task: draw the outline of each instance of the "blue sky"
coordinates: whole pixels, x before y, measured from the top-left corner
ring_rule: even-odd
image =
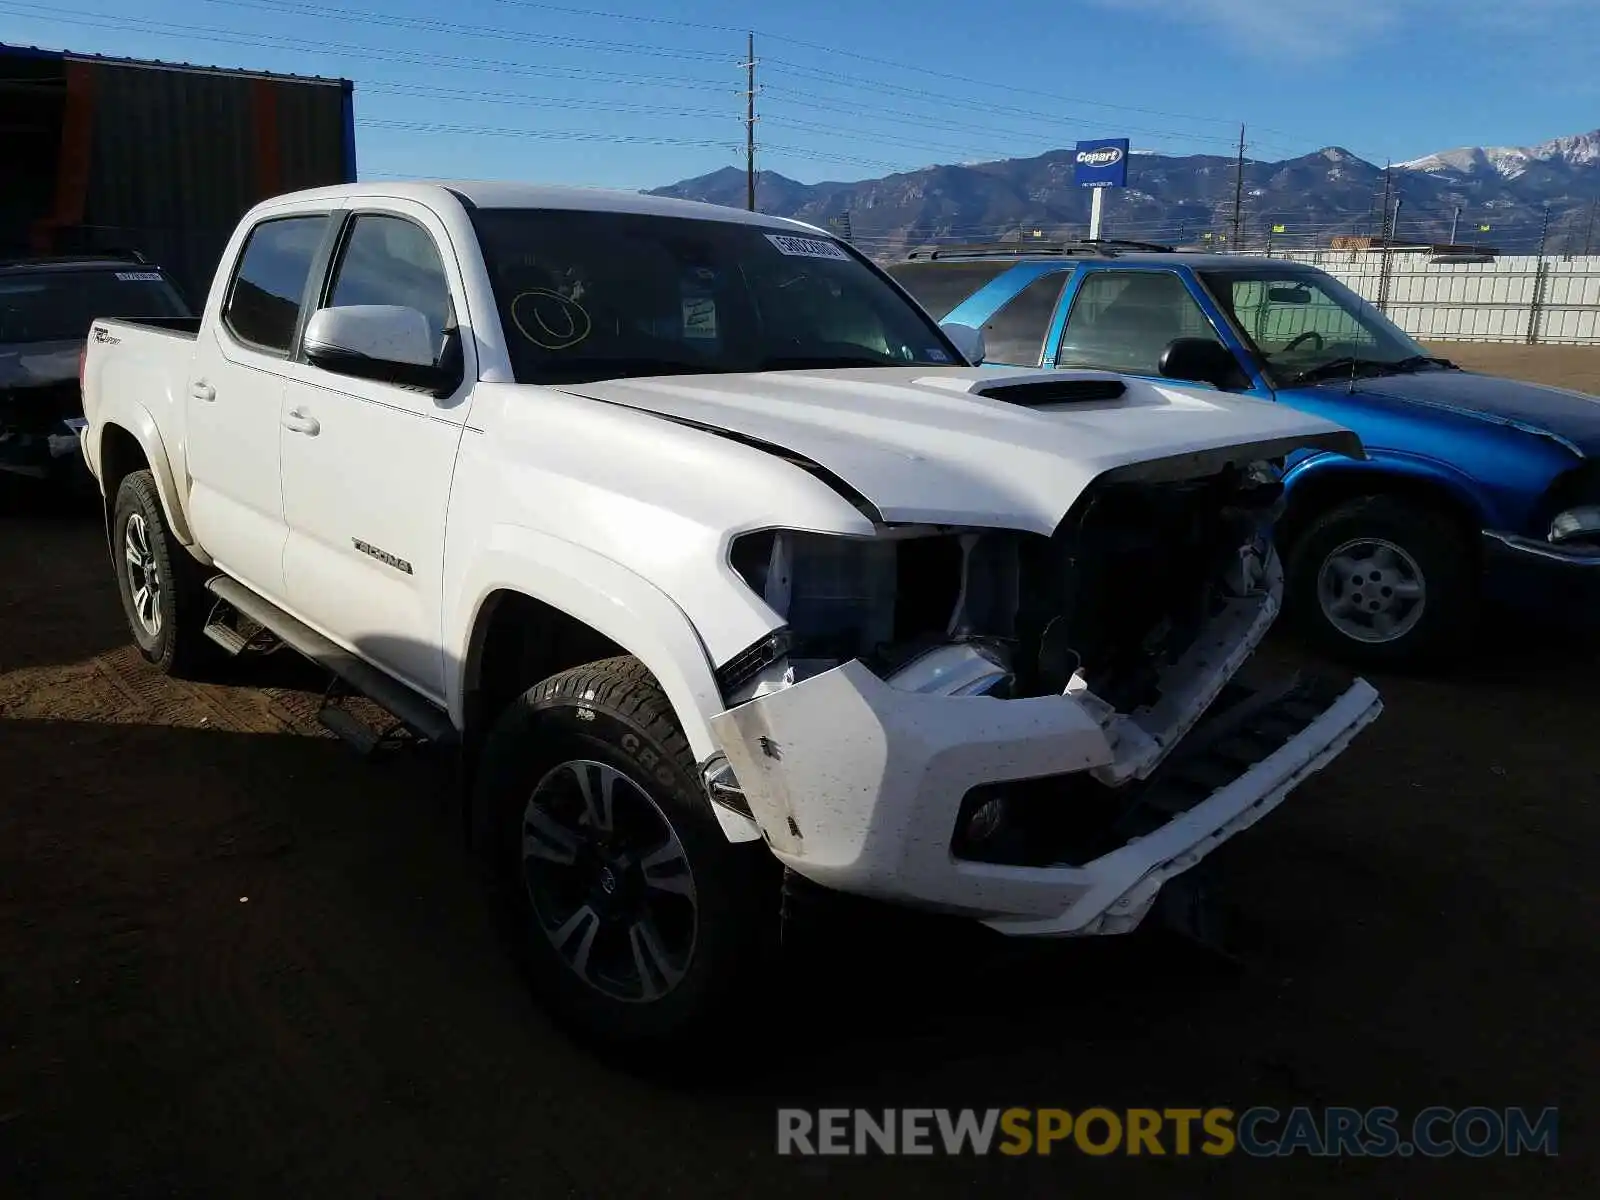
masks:
[[[1252,157],[1277,159],[1336,143],[1380,164],[1466,144],[1523,144],[1600,127],[1600,2],[1579,0],[1018,0],[992,7],[953,0],[877,0],[763,7],[729,0],[687,0],[675,8],[633,0],[459,0],[447,5],[406,0],[0,0],[0,40],[88,52],[351,78],[356,81],[360,174],[503,178],[643,188],[742,163],[744,31],[754,25],[758,66],[758,165],[808,182],[869,177],[934,163],[1026,156],[1089,137],[1130,136],[1139,149],[1230,153],[1243,121]]]

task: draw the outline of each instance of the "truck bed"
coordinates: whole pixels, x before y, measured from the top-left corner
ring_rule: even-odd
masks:
[[[95,323],[111,326],[122,326],[162,333],[188,340],[196,340],[201,322],[199,317],[171,317],[169,318],[144,318],[138,319],[116,318],[101,318]]]

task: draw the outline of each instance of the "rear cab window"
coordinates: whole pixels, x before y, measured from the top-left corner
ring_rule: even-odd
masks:
[[[254,227],[246,239],[222,312],[222,322],[235,339],[252,350],[282,356],[287,355],[294,338],[311,273],[330,218],[320,213],[267,219]]]

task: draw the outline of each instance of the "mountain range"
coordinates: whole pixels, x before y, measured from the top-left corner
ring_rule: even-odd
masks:
[[[1548,252],[1580,253],[1588,241],[1600,253],[1600,232],[1593,221],[1600,192],[1600,135],[1600,130],[1525,147],[1470,147],[1445,151],[1384,168],[1335,145],[1280,162],[1245,158],[1241,174],[1236,158],[1211,155],[1171,156],[1135,150],[1130,157],[1128,185],[1107,195],[1101,236],[1225,247],[1231,239],[1236,189],[1240,199],[1240,247],[1261,248],[1271,236],[1277,248],[1324,245],[1336,234],[1382,234],[1383,195],[1390,191],[1395,241],[1447,241],[1455,221],[1458,241],[1492,245],[1512,254],[1537,250],[1548,210]],[[869,180],[804,184],[767,170],[757,173],[757,209],[822,225],[848,213],[853,240],[878,257],[894,257],[924,242],[1074,236],[1088,232],[1089,192],[1074,183],[1074,149],[1057,149],[1029,158],[929,167]],[[732,167],[654,190],[650,193],[745,207],[745,172]]]

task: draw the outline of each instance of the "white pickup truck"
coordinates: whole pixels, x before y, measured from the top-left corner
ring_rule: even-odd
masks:
[[[1354,434],[1286,407],[1102,373],[981,369],[982,331],[939,326],[875,265],[819,229],[753,213],[637,195],[508,185],[390,183],[297,192],[256,206],[237,228],[194,328],[96,320],[84,362],[85,458],[101,486],[117,583],[137,646],[162,671],[194,670],[206,655],[288,643],[379,703],[415,734],[463,751],[469,829],[504,872],[546,1004],[581,1032],[612,1046],[685,1040],[736,1009],[745,969],[776,916],[777,865],[821,888],[969,918],[1008,935],[1118,934],[1140,923],[1162,885],[1270,810],[1379,714],[1381,702],[1365,681],[1242,687],[1234,678],[1277,614],[1283,577],[1266,532],[1280,494],[1276,462],[1296,447],[1361,456]]]

